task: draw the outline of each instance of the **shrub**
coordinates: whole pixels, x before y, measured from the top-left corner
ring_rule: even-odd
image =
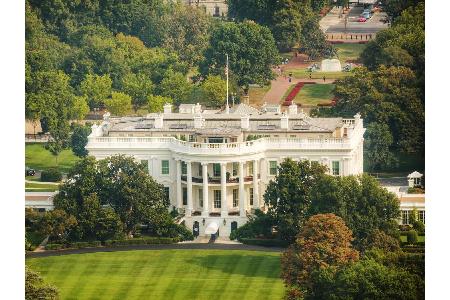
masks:
[[[415,229],[419,235],[425,235],[425,226],[423,222],[419,221],[415,221],[413,224],[414,231]]]
[[[410,194],[424,194],[425,192],[425,190],[421,188],[417,187],[410,187],[409,189],[408,187],[407,193]]]
[[[416,244],[418,240],[418,236],[416,231],[414,230],[410,230],[407,235],[407,243],[410,244]]]
[[[119,240],[106,240],[104,243],[105,246],[111,247],[116,246],[137,245],[161,244],[171,244],[179,241],[179,238],[175,238],[155,237],[145,237],[143,238],[138,238]]]
[[[412,228],[412,226],[407,224],[401,224],[403,225],[399,225],[399,230],[403,232],[407,232],[411,230]]]
[[[52,168],[52,169],[45,170],[41,172],[41,181],[46,182],[56,182],[61,181],[62,177],[62,173],[57,169],[56,168]]]
[[[380,230],[376,229],[369,235],[366,241],[365,249],[370,249],[377,248],[385,251],[386,252],[391,252],[400,250],[400,244],[398,239],[391,236]]]

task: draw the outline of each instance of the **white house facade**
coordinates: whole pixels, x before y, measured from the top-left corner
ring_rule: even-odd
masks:
[[[218,228],[219,235],[228,236],[232,230],[246,223],[249,215],[256,209],[265,209],[262,196],[268,184],[277,175],[277,166],[285,159],[317,161],[329,167],[329,173],[338,176],[363,173],[363,121],[358,114],[353,119],[333,118],[312,118],[297,110],[297,105],[291,105],[286,113],[281,113],[281,107],[264,105],[261,111],[242,103],[224,111],[202,110],[201,105],[181,104],[177,113],[172,113],[172,105],[164,105],[164,113],[155,113],[142,117],[110,118],[107,114],[101,126],[94,125],[86,148],[91,156],[102,159],[115,154],[129,155],[146,164],[150,175],[163,185],[171,205],[183,214],[186,226],[202,235],[210,233]]]

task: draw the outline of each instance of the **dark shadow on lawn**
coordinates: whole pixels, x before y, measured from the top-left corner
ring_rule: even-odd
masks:
[[[249,254],[226,254],[228,255],[220,254],[209,254],[204,256],[196,256],[186,261],[187,263],[196,265],[206,269],[211,269],[218,270],[224,273],[245,275],[247,277],[257,277],[277,279],[280,278],[280,256],[265,256]]]

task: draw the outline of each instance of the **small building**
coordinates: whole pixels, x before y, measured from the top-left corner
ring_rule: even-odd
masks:
[[[58,193],[56,192],[26,192],[25,195],[25,206],[26,208],[30,208],[39,212],[43,212],[54,209],[53,200],[54,196]]]
[[[408,186],[412,188],[415,187],[422,187],[423,185],[422,180],[423,174],[420,173],[416,171],[413,172],[407,176],[408,180]]]
[[[214,17],[226,17],[228,13],[228,6],[225,0],[184,0],[184,1],[187,5],[194,6],[201,8],[208,14],[213,16]]]

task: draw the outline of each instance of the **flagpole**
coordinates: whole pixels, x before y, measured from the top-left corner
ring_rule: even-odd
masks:
[[[229,79],[228,72],[229,74],[228,61],[228,54],[226,54],[226,112],[228,115],[229,111],[229,105],[228,101],[229,89],[229,84],[228,77]]]

